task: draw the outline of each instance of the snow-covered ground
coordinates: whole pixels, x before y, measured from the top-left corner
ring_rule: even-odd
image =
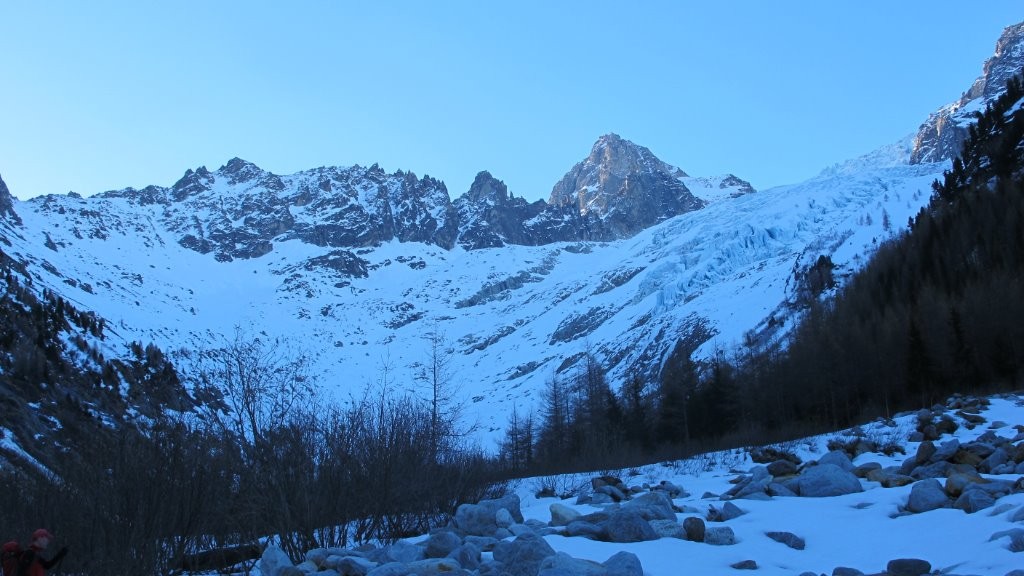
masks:
[[[732,546],[716,546],[670,538],[624,546],[580,538],[546,537],[553,547],[572,556],[603,561],[621,549],[636,553],[649,576],[728,573],[732,564],[745,560],[756,560],[758,574],[791,576],[806,571],[829,574],[837,567],[851,567],[869,574],[883,571],[890,560],[901,558],[922,558],[944,574],[1002,575],[1024,567],[1024,551],[1010,552],[1008,537],[992,539],[992,535],[1015,528],[1024,531],[1024,492],[1001,497],[993,507],[970,514],[949,507],[918,514],[902,514],[913,485],[883,489],[879,483],[863,480],[864,492],[826,498],[776,497],[763,501],[742,499],[732,501],[748,513],[724,523],[733,528],[739,543]],[[747,471],[754,465],[746,453],[714,455],[644,467],[637,476],[622,478],[630,485],[670,480],[692,495],[673,500],[677,507],[692,507],[706,512],[709,505],[721,508],[720,498],[703,498],[704,493],[721,494],[730,489],[737,470]],[[969,430],[963,426],[941,441],[957,438],[964,445],[988,430],[993,422],[1007,423],[995,431],[1020,443],[1024,435],[1012,426],[1024,425],[1024,396],[993,398],[989,409],[981,414],[990,422]],[[862,427],[867,436],[903,439],[906,455],[862,454],[852,462],[857,466],[874,461],[884,466],[897,465],[916,454],[920,443],[904,441],[915,426],[914,414],[895,418],[895,427],[876,423]],[[522,499],[524,517],[550,521],[550,504],[573,502],[533,497],[531,488],[537,483],[525,480],[518,491]],[[827,452],[826,443],[839,434],[816,437],[790,444],[804,462],[815,461]],[[806,539],[806,549],[796,551],[765,536],[768,531],[788,531]],[[985,476],[1017,481],[1022,475]],[[593,512],[594,506],[573,506],[583,513]],[[1020,521],[1009,521],[1016,514]],[[680,520],[690,514],[678,514]]]
[[[890,560],[917,559],[930,563],[932,573],[970,575],[1018,575],[1024,566],[1024,495],[1021,482],[1024,464],[1017,463],[1015,473],[981,474],[983,479],[1015,486],[1010,493],[971,513],[953,507],[953,497],[941,508],[913,514],[905,511],[912,489],[928,479],[890,489],[868,479],[859,480],[863,491],[828,497],[777,496],[727,499],[744,513],[723,522],[706,521],[707,528],[729,526],[736,537],[733,545],[716,545],[673,537],[633,543],[617,543],[563,535],[566,527],[551,527],[553,505],[564,505],[584,515],[624,508],[626,504],[576,504],[580,496],[592,495],[591,479],[604,474],[618,475],[628,487],[639,487],[634,498],[666,480],[686,491],[672,499],[677,525],[694,516],[706,519],[709,507],[720,509],[726,504],[722,496],[735,486],[734,481],[756,467],[747,450],[734,450],[627,470],[521,480],[513,487],[520,500],[524,522],[511,527],[512,533],[539,532],[555,551],[600,563],[623,551],[636,555],[646,576],[675,576],[681,574],[733,574],[733,564],[753,560],[758,574],[794,576],[802,573],[829,574],[841,566],[869,574],[884,573]],[[848,430],[773,446],[798,455],[807,469],[828,453],[829,440],[869,439],[881,446],[901,446],[906,454],[862,453],[853,460],[855,467],[875,462],[884,467],[898,467],[909,458],[916,458],[921,442],[907,440],[919,427],[918,413],[907,413],[888,422],[878,421]],[[949,408],[943,411],[960,427],[935,439],[933,445],[972,447],[1002,445],[1011,452],[1024,447],[1024,395],[1017,393],[990,398],[989,406],[978,411],[985,422],[969,427],[967,418],[976,418]],[[793,548],[767,537],[766,532],[788,532],[804,540],[804,549]],[[538,497],[534,494],[546,486],[571,497]],[[309,556],[321,560],[347,552],[322,550]],[[490,573],[486,564],[498,554],[483,552],[481,574]],[[425,544],[427,536],[408,539],[405,544]],[[403,574],[397,565],[377,574]],[[606,574],[601,566],[591,565],[593,575]],[[298,566],[307,571],[315,570],[314,562]],[[504,539],[515,543],[521,536]]]

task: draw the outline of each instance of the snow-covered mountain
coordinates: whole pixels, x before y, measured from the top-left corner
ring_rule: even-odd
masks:
[[[822,254],[830,257],[840,275],[860,267],[878,243],[899,230],[928,200],[931,184],[948,165],[950,147],[928,139],[928,122],[919,135],[825,171],[807,182],[756,192],[737,176],[693,177],[654,156],[651,151],[612,134],[599,138],[589,155],[554,186],[549,202],[525,202],[487,172],[480,172],[469,191],[452,202],[442,181],[401,171],[389,174],[379,167],[322,168],[278,176],[236,157],[217,170],[191,169],[173,186],[113,191],[86,198],[73,194],[16,201],[0,186],[0,230],[7,253],[27,266],[40,286],[56,291],[82,310],[95,311],[123,341],[155,342],[187,371],[190,351],[209,348],[237,328],[287,341],[310,354],[320,386],[342,400],[372,383],[415,390],[437,336],[445,341],[446,369],[485,431],[499,432],[511,408],[530,409],[547,379],[571,376],[584,354],[592,353],[607,370],[614,386],[635,375],[654,380],[665,357],[680,341],[701,357],[782,336],[801,306],[804,273]],[[993,87],[1019,61],[1003,56],[1022,53],[1022,26],[1008,28],[980,83]],[[999,92],[984,90],[974,99],[982,104]]]

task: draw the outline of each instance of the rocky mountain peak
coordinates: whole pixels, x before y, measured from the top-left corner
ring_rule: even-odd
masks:
[[[175,201],[180,201],[192,195],[209,190],[214,181],[214,178],[205,166],[201,166],[194,171],[191,169],[186,170],[182,178],[177,181],[172,187],[172,196]]]
[[[496,205],[504,205],[507,201],[509,197],[507,187],[504,182],[494,177],[487,171],[481,171],[476,176],[472,184],[466,194],[466,198],[469,202],[476,203],[486,203]]]
[[[648,149],[614,134],[606,134],[598,139],[587,158],[573,167],[553,188],[549,202],[552,207],[569,212],[570,216],[595,220],[595,225],[587,224],[587,229],[595,235],[593,239],[623,238],[668,218],[702,207],[704,203],[693,195],[681,179],[687,176],[682,170],[659,159]]]
[[[995,54],[984,63],[982,73],[959,100],[942,108],[929,116],[928,120],[921,126],[915,139],[910,161],[913,164],[945,161],[958,156],[967,134],[967,127],[974,121],[973,112],[983,109],[988,103],[1003,92],[1009,79],[1024,72],[1024,22],[1006,27],[996,44]]]

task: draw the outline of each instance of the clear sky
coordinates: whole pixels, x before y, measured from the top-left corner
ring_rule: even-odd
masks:
[[[489,170],[517,196],[546,199],[559,178],[586,155],[597,137],[611,131],[651,149],[654,154],[696,176],[734,173],[760,188],[801,181],[830,165],[893,142],[917,129],[931,111],[958,98],[979,74],[1004,26],[1024,20],[1021,0],[781,1],[445,1],[126,1],[0,2],[0,174],[17,197],[173,184],[187,169],[204,165],[214,170],[236,155],[280,175],[325,165],[378,164],[389,172],[402,169],[443,179],[453,199],[465,192],[478,171]]]

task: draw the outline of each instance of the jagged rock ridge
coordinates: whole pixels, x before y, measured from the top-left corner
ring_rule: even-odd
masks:
[[[982,74],[962,96],[959,100],[942,108],[929,116],[928,120],[921,126],[915,139],[910,161],[915,164],[950,160],[959,155],[974,113],[983,110],[986,105],[1004,91],[1008,80],[1024,71],[1024,22],[1006,27],[997,42],[994,55],[985,62]]]

